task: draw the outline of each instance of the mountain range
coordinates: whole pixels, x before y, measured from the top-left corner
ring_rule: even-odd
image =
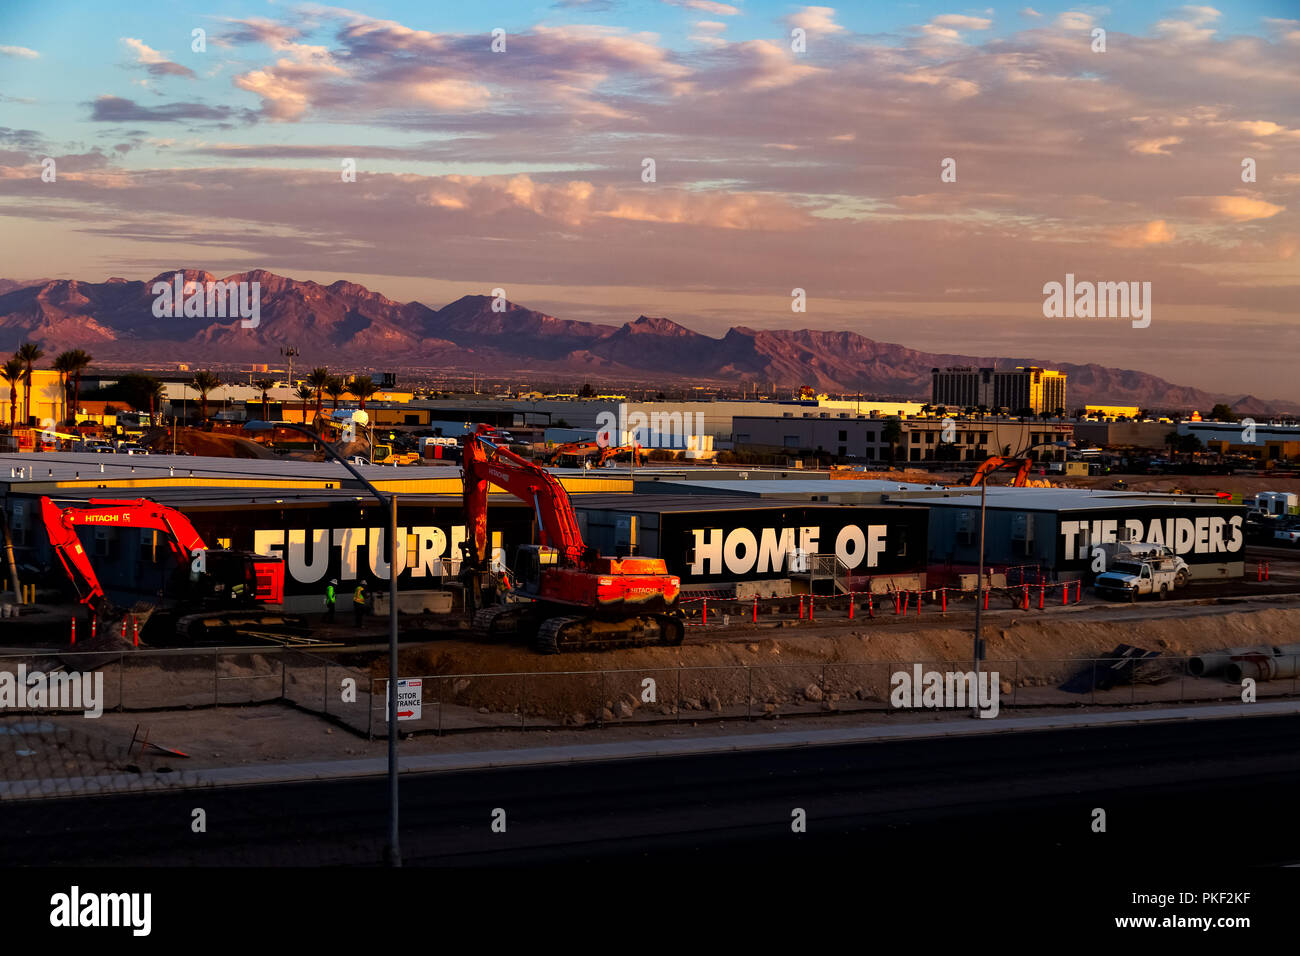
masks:
[[[219,279],[207,271],[183,270],[185,281],[260,282],[260,321],[256,328],[243,328],[238,318],[156,317],[154,283],[173,283],[174,270],[144,282],[113,277],[101,283],[62,279],[25,283],[0,278],[0,350],[8,351],[27,341],[38,342],[48,355],[70,348],[85,348],[98,363],[137,365],[179,361],[225,365],[267,361],[282,347],[296,347],[302,362],[354,368],[441,368],[509,375],[654,384],[755,382],[790,387],[806,384],[823,390],[928,400],[932,368],[954,365],[1040,365],[1068,373],[1068,404],[1104,403],[1208,411],[1215,402],[1228,402],[1240,414],[1295,412],[1300,405],[1246,395],[1213,394],[1139,371],[1027,358],[1000,358],[925,352],[873,340],[850,331],[729,329],[721,339],[698,333],[666,318],[641,316],[620,326],[558,318],[508,302],[495,312],[491,296],[467,295],[436,310],[417,302],[398,303],[355,283],[339,280],[327,286],[256,270]]]

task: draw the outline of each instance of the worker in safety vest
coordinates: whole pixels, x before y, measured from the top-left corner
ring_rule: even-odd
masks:
[[[336,603],[336,587],[338,583],[337,579],[332,579],[328,582],[325,594],[325,603],[327,618],[327,622],[333,623]]]
[[[354,590],[353,602],[354,620],[355,626],[360,627],[363,623],[365,615],[367,611],[367,588],[364,582],[360,582]]]

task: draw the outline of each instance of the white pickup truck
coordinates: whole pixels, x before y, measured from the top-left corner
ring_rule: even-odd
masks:
[[[1274,541],[1279,545],[1283,544],[1290,545],[1294,547],[1300,547],[1300,524],[1293,523],[1288,526],[1275,530],[1274,535]]]
[[[1097,575],[1094,586],[1098,596],[1126,598],[1134,603],[1140,595],[1157,594],[1164,601],[1177,587],[1178,573],[1171,561],[1139,561],[1116,561],[1107,571]]]

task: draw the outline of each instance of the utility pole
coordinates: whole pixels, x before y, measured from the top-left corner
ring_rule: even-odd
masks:
[[[294,383],[293,378],[293,358],[299,354],[299,350],[294,347],[280,348],[280,354],[288,359],[288,370],[289,386],[292,387]]]
[[[984,473],[980,482],[981,492],[978,567],[977,600],[975,611],[973,650],[973,667],[976,679],[975,686],[979,686],[980,663],[982,656],[982,610],[985,586],[984,573],[986,498],[986,490],[988,473]],[[980,714],[977,701],[972,708],[972,715],[978,718]]]

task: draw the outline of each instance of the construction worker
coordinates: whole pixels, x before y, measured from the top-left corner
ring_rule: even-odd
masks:
[[[325,594],[325,602],[327,622],[333,623],[334,619],[336,600],[336,588],[338,584],[337,579],[332,579],[328,582]]]
[[[364,582],[360,582],[355,589],[353,599],[354,622],[356,627],[362,626],[367,610],[367,587]]]

